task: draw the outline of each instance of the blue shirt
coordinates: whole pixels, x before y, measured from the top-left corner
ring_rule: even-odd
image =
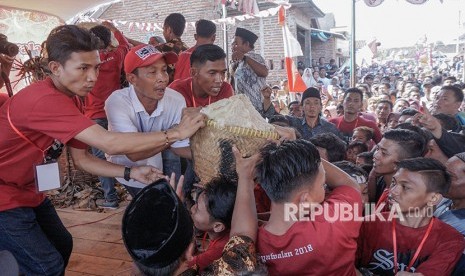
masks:
[[[319,134],[329,132],[334,134],[340,138],[342,139],[342,135],[336,127],[336,126],[320,116],[319,117],[315,126],[315,127],[311,128],[306,122],[305,117],[303,118],[296,118],[291,120],[291,125],[299,130],[301,134],[303,139],[308,140],[313,137]]]

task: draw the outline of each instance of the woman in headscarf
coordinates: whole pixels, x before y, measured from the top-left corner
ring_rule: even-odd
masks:
[[[302,76],[302,78],[307,88],[311,87],[315,87],[317,84],[317,83],[312,74],[312,69],[310,68],[306,68],[303,73]]]

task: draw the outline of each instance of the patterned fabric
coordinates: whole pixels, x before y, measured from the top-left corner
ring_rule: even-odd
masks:
[[[240,61],[234,74],[235,94],[245,94],[250,100],[257,111],[259,112],[263,109],[262,102],[262,96],[260,91],[266,84],[266,77],[259,77],[247,63],[246,61]],[[265,66],[266,66],[264,58],[258,54],[253,51],[249,52],[244,55]]]
[[[214,262],[201,273],[198,273],[196,266],[182,273],[181,276],[198,275],[207,276],[220,275],[225,276],[232,275],[236,275],[242,272],[252,272],[258,269],[258,264],[254,242],[248,236],[232,236],[224,248],[222,257]]]
[[[188,46],[183,42],[179,39],[175,38],[165,43],[157,45],[156,47],[157,49],[162,52],[173,52],[177,54],[178,55],[182,52],[188,50]],[[167,71],[169,75],[169,83],[173,82],[174,80],[174,76],[175,68],[176,64],[169,64],[168,67]]]
[[[179,39],[176,38],[174,39],[162,44],[160,44],[157,46],[156,47],[159,51],[164,52],[173,52],[179,55],[182,52],[187,50],[188,48],[186,44]]]

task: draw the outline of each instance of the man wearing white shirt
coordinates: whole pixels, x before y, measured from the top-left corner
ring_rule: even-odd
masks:
[[[126,88],[113,92],[106,102],[105,107],[109,125],[109,130],[116,132],[144,132],[165,131],[174,127],[180,122],[183,110],[186,106],[183,96],[179,93],[167,87],[169,78],[167,71],[167,65],[177,62],[177,55],[171,52],[161,53],[150,45],[140,45],[130,50],[125,59],[125,67],[126,77],[131,85]],[[149,164],[163,170],[163,164],[161,152],[166,146],[155,150],[128,155],[108,155],[108,161],[127,166],[134,166],[144,164]],[[177,141],[170,145],[174,153],[182,157],[191,158],[188,139]],[[117,178],[119,182],[125,186],[133,197],[146,185],[142,183],[132,180],[127,181],[123,179]]]
[[[320,76],[318,80],[316,81],[322,81],[324,86],[325,86],[326,89],[331,83],[331,80],[326,77],[326,68],[324,67],[320,67],[319,70],[319,74]]]

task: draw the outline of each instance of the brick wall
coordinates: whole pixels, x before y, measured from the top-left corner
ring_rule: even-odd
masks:
[[[328,62],[332,58],[336,59],[336,40],[334,37],[327,40],[329,41],[323,42],[317,39],[312,39],[312,57],[318,61],[319,57],[324,57],[326,62]]]
[[[136,22],[145,22],[158,23],[161,27],[166,16],[173,12],[177,12],[182,13],[185,17],[187,22],[194,22],[199,19],[219,19],[221,15],[218,11],[218,7],[213,5],[213,1],[209,0],[186,1],[181,0],[161,1],[146,1],[135,0],[131,1],[122,1],[114,4],[99,17],[105,19],[111,19],[124,20]],[[286,77],[285,69],[281,69],[284,56],[284,50],[282,40],[282,31],[277,21],[277,15],[263,18],[264,32],[264,45],[260,44],[261,38],[258,39],[255,46],[255,51],[259,54],[264,47],[264,57],[269,67],[272,62],[273,68],[268,75],[268,83],[275,84]],[[289,29],[294,36],[296,35],[297,25],[302,28],[310,30],[310,18],[300,10],[296,8],[292,8],[287,12]],[[236,26],[227,25],[228,35],[228,45],[229,55],[236,27],[242,27],[250,30],[259,35],[260,31],[260,20],[257,18],[240,21],[236,21]],[[130,31],[128,25],[120,27],[124,34],[131,38],[147,43],[149,37],[153,35],[162,35],[162,30],[153,31],[149,32],[145,31],[141,31],[136,28]],[[188,25],[182,37],[183,41],[189,46],[193,46],[195,42],[193,37],[195,30],[194,26]],[[308,64],[314,51],[310,52],[310,38],[306,40],[307,45],[304,58],[298,58]],[[223,30],[222,25],[217,25],[217,39],[215,44],[223,47]],[[311,31],[308,31],[308,37]]]

